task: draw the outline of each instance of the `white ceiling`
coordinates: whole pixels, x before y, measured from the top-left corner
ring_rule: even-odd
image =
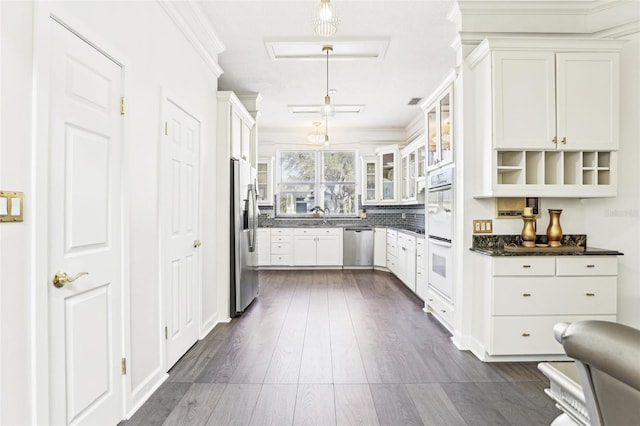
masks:
[[[455,59],[451,45],[456,36],[455,25],[446,18],[454,4],[454,0],[378,1],[332,0],[340,19],[337,33],[333,37],[323,38],[315,35],[312,25],[313,11],[319,0],[252,1],[238,0],[229,1],[205,0],[200,5],[227,49],[218,58],[224,72],[219,81],[219,90],[232,90],[238,92],[259,92],[262,97],[259,122],[262,129],[283,128],[313,129],[312,123],[320,120],[317,114],[291,114],[289,106],[321,105],[326,91],[326,59],[321,50],[323,44],[335,45],[335,60],[329,59],[329,87],[337,91],[331,97],[333,105],[363,105],[362,112],[338,114],[329,121],[330,128],[403,128],[421,114],[420,106],[407,106],[411,98],[428,96],[454,67]],[[358,46],[364,46],[363,52],[376,58],[352,59],[339,59],[339,55],[358,53]],[[298,59],[274,59],[276,52],[303,57]],[[310,47],[310,57],[302,51]]]

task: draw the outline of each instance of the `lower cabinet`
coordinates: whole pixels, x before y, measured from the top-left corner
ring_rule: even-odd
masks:
[[[387,237],[387,232],[386,228],[374,228],[374,267],[386,267],[387,265],[386,251]]]
[[[589,319],[616,321],[617,305],[617,256],[522,256],[501,258],[478,255],[483,265],[481,269],[490,274],[484,280],[479,277],[483,284],[476,295],[482,295],[485,301],[476,305],[474,315],[478,320],[475,338],[478,344],[474,353],[482,359],[504,356],[533,356],[537,359],[564,355],[563,347],[554,339],[553,326],[559,322],[572,322]]]
[[[294,237],[293,266],[342,266],[343,260],[343,239],[342,228],[300,228],[294,230]]]
[[[416,240],[416,276],[415,280],[416,294],[424,301],[426,301],[427,291],[427,277],[425,267],[425,238],[417,237]]]
[[[271,230],[267,228],[257,228],[257,246],[258,266],[269,266],[271,263]]]
[[[397,256],[398,252],[397,245],[397,238],[398,232],[391,229],[387,229],[386,234],[386,265],[388,269],[396,275],[398,275],[398,263]]]
[[[293,229],[287,228],[271,228],[271,254],[271,266],[288,266],[292,264],[292,254],[293,250],[292,246],[293,240]]]
[[[397,257],[398,261],[398,266],[396,274],[405,285],[414,292],[416,292],[415,280],[416,278],[416,238],[413,236],[402,232],[398,232],[398,253]]]

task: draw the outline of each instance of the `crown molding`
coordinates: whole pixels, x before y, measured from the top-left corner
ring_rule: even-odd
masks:
[[[218,55],[223,52],[226,48],[210,23],[204,18],[205,14],[199,5],[194,2],[185,1],[157,0],[158,2],[195,50],[215,75],[217,79],[223,74],[223,70],[218,63]]]

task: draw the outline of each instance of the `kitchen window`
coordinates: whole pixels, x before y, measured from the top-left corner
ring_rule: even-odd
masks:
[[[358,209],[356,194],[356,160],[357,156],[355,151],[280,151],[277,157],[278,164],[277,185],[278,191],[277,216],[310,216],[313,208],[317,206],[323,209],[328,209],[327,215],[336,216],[355,216]]]

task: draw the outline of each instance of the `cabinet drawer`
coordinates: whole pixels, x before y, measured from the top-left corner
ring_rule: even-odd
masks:
[[[416,267],[419,268],[423,268],[424,270],[425,262],[424,252],[419,250],[417,251],[416,252]]]
[[[271,253],[274,254],[290,254],[290,244],[286,243],[272,243],[271,246]]]
[[[420,250],[424,251],[425,247],[425,239],[423,238],[416,238],[416,248],[419,252]]]
[[[315,235],[322,236],[340,236],[343,232],[342,228],[330,228],[328,229],[323,228],[319,229],[315,229],[316,233]]]
[[[397,247],[396,243],[392,243],[388,241],[387,242],[387,255],[397,256]]]
[[[525,277],[517,278],[498,277],[494,279],[492,315],[542,315],[615,314],[617,302],[617,282],[616,277],[547,278],[529,278]]]
[[[564,354],[563,347],[554,339],[553,326],[559,322],[572,322],[590,319],[595,319],[615,322],[616,317],[611,315],[603,316],[569,316],[511,317],[496,317],[492,318],[490,344],[486,351],[491,355],[529,355],[552,354]]]
[[[542,276],[551,276],[555,275],[555,257],[516,256],[507,258],[493,259],[493,276],[522,276],[520,275],[531,276],[535,275]]]
[[[617,264],[618,266],[617,256],[598,257],[586,256],[574,256],[570,257],[557,257],[556,274],[559,276],[596,276],[617,275]]]
[[[291,265],[291,256],[288,254],[272,254],[271,257],[271,265]]]
[[[271,238],[271,242],[274,243],[285,243],[287,244],[291,242],[291,236],[289,235],[272,235]]]
[[[277,235],[289,235],[291,234],[291,230],[288,228],[271,228],[271,234],[272,236]]]
[[[404,246],[408,248],[415,248],[416,242],[416,238],[412,236],[399,232],[398,235],[398,245],[400,245]]]
[[[453,318],[454,310],[452,306],[441,298],[430,289],[428,289],[427,294],[427,300],[425,301],[428,307],[428,310],[443,320],[446,324],[450,326],[453,322]]]
[[[391,240],[390,239],[395,242],[397,239],[398,234],[397,231],[389,229],[387,229],[387,240]]]

